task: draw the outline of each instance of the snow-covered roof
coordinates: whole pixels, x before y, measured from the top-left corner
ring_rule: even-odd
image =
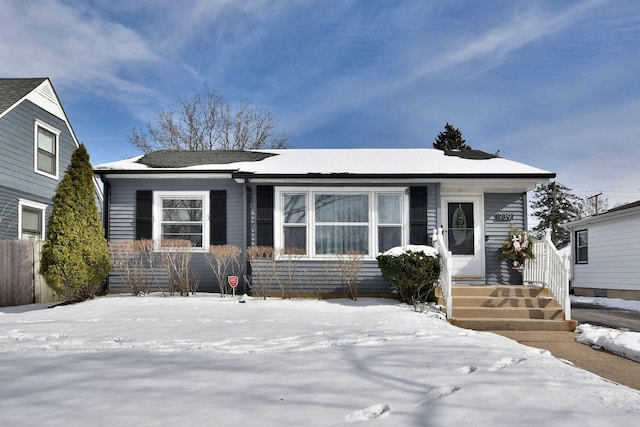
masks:
[[[191,162],[185,163],[184,153],[181,156],[182,162],[170,163],[172,156],[171,151],[165,151],[169,163],[154,159],[153,165],[145,164],[145,156],[139,156],[120,161],[97,165],[94,169],[97,173],[108,172],[192,172],[197,171],[224,172],[242,175],[281,177],[337,175],[380,176],[493,176],[553,178],[554,173],[492,155],[477,155],[478,153],[485,154],[474,150],[470,157],[462,152],[445,152],[433,149],[364,149],[278,149],[247,152],[227,157],[227,162],[215,162],[210,159],[217,152],[207,152],[207,156],[200,152],[191,152]],[[255,153],[264,153],[264,156],[256,156]],[[172,163],[179,166],[170,167]],[[160,164],[164,167],[153,167]]]

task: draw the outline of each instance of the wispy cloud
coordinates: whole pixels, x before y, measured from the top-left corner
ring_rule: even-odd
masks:
[[[603,0],[592,0],[579,3],[559,12],[555,10],[530,10],[513,16],[501,26],[486,30],[484,34],[471,34],[459,37],[453,42],[441,45],[438,52],[430,51],[422,54],[414,49],[409,57],[404,58],[402,72],[392,79],[387,75],[377,75],[366,70],[355,70],[349,74],[344,74],[323,83],[309,98],[313,99],[313,104],[301,114],[299,109],[294,110],[288,119],[294,131],[312,128],[338,113],[351,109],[357,109],[376,100],[387,97],[421,81],[461,73],[465,70],[483,71],[498,66],[508,60],[509,56],[526,46],[538,40],[562,32],[593,12],[596,8],[603,4]],[[427,59],[415,62],[415,57]]]
[[[3,75],[20,77],[27,76],[45,76],[54,78],[56,86],[86,88],[108,99],[114,99],[125,102],[134,102],[138,96],[156,96],[153,89],[127,76],[134,69],[142,64],[158,63],[163,60],[154,53],[152,46],[134,31],[117,22],[111,21],[87,8],[70,6],[57,2],[44,2],[25,0],[8,0],[0,3],[0,15],[3,21],[0,31],[0,60]]]
[[[490,30],[481,36],[466,40],[453,46],[448,46],[448,52],[428,60],[419,66],[404,79],[406,83],[421,79],[471,63],[484,63],[493,66],[498,65],[507,59],[510,54],[539,39],[561,32],[581,19],[595,8],[602,4],[604,0],[592,0],[579,3],[561,12],[531,10],[513,17],[502,26]]]

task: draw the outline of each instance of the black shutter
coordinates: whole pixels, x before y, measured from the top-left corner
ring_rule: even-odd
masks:
[[[273,222],[274,210],[274,190],[273,186],[257,186],[256,191],[256,209],[257,234],[256,242],[258,246],[273,246],[274,240],[274,226]]]
[[[427,187],[410,187],[410,209],[409,213],[410,229],[410,244],[419,245],[424,245],[428,244],[427,206]]]
[[[210,245],[225,245],[227,242],[227,195],[225,190],[215,190],[210,192]]]
[[[136,193],[136,200],[135,223],[136,221],[135,236],[136,240],[148,239],[152,239],[152,216],[153,194],[151,190],[138,190]]]

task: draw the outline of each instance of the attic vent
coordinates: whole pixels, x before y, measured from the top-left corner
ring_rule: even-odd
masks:
[[[39,88],[37,92],[38,92],[38,94],[44,97],[50,101],[55,103],[56,102],[56,98],[53,92],[51,85],[47,84]]]

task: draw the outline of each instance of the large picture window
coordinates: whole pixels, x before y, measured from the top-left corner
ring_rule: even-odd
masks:
[[[56,179],[58,178],[59,148],[58,139],[60,132],[40,121],[36,120],[35,125],[35,169],[38,173],[49,176]]]
[[[576,252],[576,258],[575,262],[579,264],[588,264],[588,239],[587,230],[581,230],[576,232],[575,239],[576,249],[575,254]]]
[[[207,192],[156,192],[154,203],[154,239],[159,243],[160,247],[167,246],[164,242],[172,240],[186,240],[191,242],[194,248],[204,249],[209,247],[208,207],[209,197]]]
[[[278,201],[276,209],[281,215],[275,245],[286,249],[296,249],[311,257],[323,257],[332,256],[352,251],[357,251],[370,258],[392,247],[402,245],[404,240],[404,222],[405,204],[404,189],[398,189],[379,191],[351,189],[347,190],[331,189],[280,189],[276,196]]]

